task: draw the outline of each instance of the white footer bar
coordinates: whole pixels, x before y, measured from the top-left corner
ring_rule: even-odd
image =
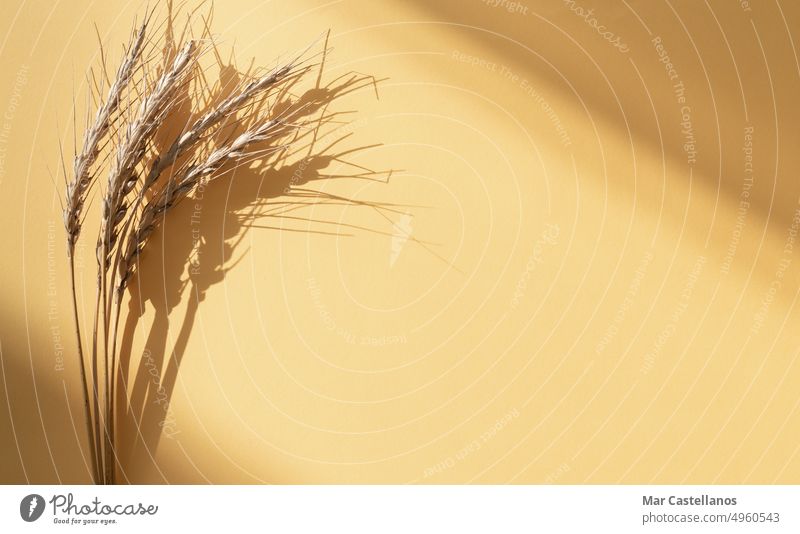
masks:
[[[544,532],[733,532],[800,533],[800,486],[122,486],[31,486],[0,486],[0,532],[97,531],[120,533],[189,528],[206,532],[224,528],[234,532],[246,531],[292,533],[310,532],[385,533],[466,532],[519,533]]]

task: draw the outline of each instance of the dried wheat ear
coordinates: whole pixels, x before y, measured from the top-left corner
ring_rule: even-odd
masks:
[[[218,50],[210,29],[210,17],[192,15],[178,32],[171,11],[158,22],[153,10],[132,32],[121,61],[113,76],[109,75],[104,47],[100,48],[101,66],[88,77],[96,109],[84,132],[82,145],[75,151],[71,173],[65,187],[63,217],[66,232],[72,294],[92,475],[95,483],[115,483],[117,462],[115,440],[114,402],[117,377],[117,340],[122,296],[151,235],[169,211],[197,187],[254,158],[285,150],[310,120],[302,106],[289,106],[276,113],[275,103],[288,95],[293,87],[327,51],[327,37],[322,52],[311,54],[311,46],[290,60],[264,72],[245,72],[235,87],[224,87],[209,81],[209,66],[203,63],[209,52]],[[77,303],[74,255],[92,191],[99,190],[100,226],[96,240],[97,290],[90,351],[84,350]],[[190,119],[166,145],[155,141],[166,132],[165,125],[190,106]],[[222,99],[210,97],[224,91]]]

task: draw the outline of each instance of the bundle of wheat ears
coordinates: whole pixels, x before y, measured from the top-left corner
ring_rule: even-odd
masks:
[[[335,91],[328,89],[325,99],[296,97],[292,91],[309,72],[320,73],[327,51],[327,34],[313,42],[308,49],[269,69],[250,68],[236,76],[210,81],[211,72],[221,70],[219,50],[210,29],[210,13],[185,13],[179,25],[170,6],[167,14],[159,16],[149,10],[141,23],[135,25],[116,73],[110,75],[104,47],[100,48],[100,67],[90,71],[87,78],[92,104],[81,146],[76,146],[71,173],[62,166],[66,179],[64,213],[78,355],[83,392],[92,477],[95,483],[116,483],[118,464],[115,439],[115,401],[119,385],[118,342],[121,302],[144,254],[149,238],[176,204],[207,184],[245,164],[274,165],[293,150],[307,135],[317,140],[316,126],[334,117],[326,111]],[[98,198],[100,222],[96,240],[97,286],[93,325],[81,325],[76,288],[75,253],[91,198]],[[351,90],[363,76],[355,76],[337,86]],[[92,342],[83,344],[83,335]]]

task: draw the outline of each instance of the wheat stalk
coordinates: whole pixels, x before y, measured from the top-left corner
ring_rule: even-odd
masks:
[[[139,28],[128,48],[128,52],[118,70],[105,99],[98,109],[94,121],[85,132],[82,148],[74,157],[72,179],[66,184],[64,211],[64,223],[67,236],[67,250],[73,310],[73,317],[76,334],[80,373],[82,382],[85,418],[90,446],[93,482],[98,482],[100,478],[100,461],[95,443],[95,436],[99,433],[98,420],[98,394],[96,386],[96,372],[93,378],[94,389],[91,396],[94,400],[94,417],[90,408],[90,394],[86,374],[86,366],[77,303],[74,252],[82,227],[82,215],[87,196],[96,177],[94,170],[101,150],[101,144],[107,137],[113,125],[113,114],[118,111],[123,93],[131,80],[136,66],[141,58],[147,26],[146,20]]]
[[[99,280],[98,300],[102,303],[102,319],[106,376],[105,429],[105,470],[108,477],[113,477],[113,412],[112,387],[115,365],[109,359],[109,344],[110,340],[109,317],[111,303],[108,297],[108,275],[111,268],[111,256],[119,239],[119,229],[128,214],[128,204],[126,199],[140,181],[137,170],[146,153],[147,147],[157,129],[180,101],[179,91],[188,80],[202,48],[197,41],[191,40],[183,46],[171,63],[167,65],[139,104],[134,116],[127,126],[124,137],[119,144],[108,178],[106,189],[102,201],[101,224],[96,246]],[[92,352],[96,354],[96,342]],[[95,323],[100,319],[96,316]]]
[[[192,12],[181,36],[173,34],[171,1],[162,38],[153,37],[152,12],[135,28],[113,80],[108,78],[105,50],[100,48],[102,71],[109,88],[103,98],[95,77],[92,96],[98,105],[92,123],[87,125],[81,148],[74,155],[72,175],[65,188],[64,224],[66,232],[75,325],[93,482],[114,483],[116,479],[115,406],[119,319],[124,294],[150,236],[170,210],[198,187],[257,158],[285,151],[287,145],[297,140],[306,106],[292,106],[276,116],[270,103],[284,97],[311,67],[308,49],[262,75],[249,74],[218,103],[206,97],[213,92],[200,63],[205,51],[216,48],[209,29],[210,15],[204,22],[201,38],[190,38]],[[107,174],[100,198],[100,228],[96,239],[97,281],[91,348],[91,377],[89,381],[78,312],[74,259],[75,247],[80,237],[90,192],[106,167]],[[192,110],[192,120],[160,151],[156,140],[164,125],[181,106],[196,107],[205,101],[206,109]],[[154,69],[152,56],[160,42],[165,48],[160,65]]]

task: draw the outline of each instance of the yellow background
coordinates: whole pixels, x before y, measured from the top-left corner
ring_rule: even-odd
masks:
[[[491,1],[221,0],[216,3],[213,29],[245,65],[251,56],[264,66],[332,29],[326,78],[354,71],[381,78],[378,93],[367,87],[340,100],[338,109],[355,111],[344,148],[383,143],[348,157],[360,166],[393,171],[388,184],[349,179],[321,181],[315,186],[341,196],[407,205],[387,219],[368,207],[314,206],[299,213],[303,220],[268,219],[256,225],[350,234],[338,235],[236,226],[257,191],[253,175],[211,185],[201,211],[206,235],[200,286],[191,284],[181,258],[190,237],[185,208],[168,221],[143,258],[146,311],[132,331],[132,364],[151,362],[133,402],[145,413],[138,438],[134,417],[121,413],[120,452],[126,480],[138,483],[800,483],[798,286],[800,281],[796,217],[800,192],[800,66],[795,45],[800,37],[800,6],[795,2],[759,2],[650,0],[504,3]],[[0,364],[0,482],[85,482],[90,479],[80,450],[83,426],[59,203],[58,144],[72,151],[73,86],[80,124],[85,104],[84,71],[98,58],[94,23],[115,59],[142,5],[127,2],[5,1],[0,26],[0,237]],[[93,303],[93,232],[88,230],[79,258],[84,321],[89,320]],[[653,40],[659,37],[686,91],[681,105]],[[594,17],[628,49],[613,47],[576,10],[594,8]],[[175,380],[168,413],[162,412],[153,383]],[[687,105],[697,156],[688,162],[681,106]],[[752,127],[752,189],[747,188],[745,131]],[[167,364],[173,351],[182,355],[177,372]],[[353,172],[334,161],[327,171]]]

